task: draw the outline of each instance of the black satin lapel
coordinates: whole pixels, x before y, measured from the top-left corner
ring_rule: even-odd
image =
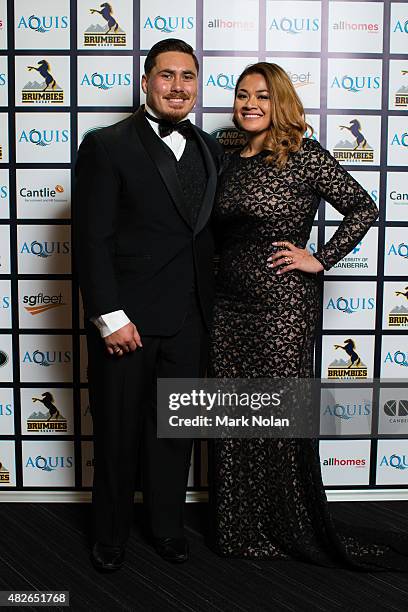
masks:
[[[156,166],[169,193],[179,213],[191,229],[192,227],[188,207],[176,173],[175,165],[169,163],[169,158],[158,137],[149,125],[145,117],[144,111],[141,107],[134,115],[135,121],[135,125],[143,145],[153,162]]]
[[[217,184],[217,172],[214,160],[207,145],[199,132],[195,129],[195,134],[200,145],[207,171],[208,178],[206,188],[194,230],[195,235],[201,231],[207,222],[211,214],[216,190]]]

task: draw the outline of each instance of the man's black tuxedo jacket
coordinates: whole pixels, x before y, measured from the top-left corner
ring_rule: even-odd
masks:
[[[221,145],[197,127],[193,128],[202,153],[207,173],[207,186],[195,227],[190,224],[189,204],[184,195],[176,174],[175,162],[146,119],[141,107],[135,114],[117,124],[89,133],[80,146],[76,170],[76,194],[74,200],[74,236],[76,248],[76,258],[85,313],[88,318],[123,309],[142,335],[171,335],[180,329],[191,298],[191,289],[195,284],[206,325],[210,324],[214,290],[213,273],[213,238],[208,223],[211,214],[222,153]]]

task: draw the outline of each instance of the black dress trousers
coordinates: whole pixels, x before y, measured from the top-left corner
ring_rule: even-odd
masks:
[[[156,428],[156,378],[200,377],[204,375],[207,360],[208,336],[195,293],[191,293],[190,305],[181,328],[173,336],[142,336],[143,347],[120,358],[108,355],[104,342],[95,326],[88,322],[88,362],[90,387],[89,391],[94,425],[94,451],[95,463],[93,497],[93,523],[95,540],[107,546],[120,546],[125,544],[129,535],[133,512],[133,499],[138,456],[142,457],[143,479],[143,496],[153,537],[183,537],[183,513],[192,446],[192,439],[158,439]]]

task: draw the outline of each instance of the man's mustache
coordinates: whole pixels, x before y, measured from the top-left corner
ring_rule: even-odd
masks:
[[[181,99],[179,98],[186,100],[190,99],[190,97],[187,93],[181,92],[180,93],[167,95],[168,96],[164,96],[164,98],[169,100],[174,99]]]

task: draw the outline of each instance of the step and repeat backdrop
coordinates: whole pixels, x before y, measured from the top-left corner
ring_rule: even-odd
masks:
[[[330,380],[383,378],[400,380],[408,375],[408,75],[408,2],[371,1],[179,0],[114,0],[110,3],[90,0],[0,0],[0,490],[48,492],[87,489],[91,486],[93,465],[92,426],[87,397],[87,357],[80,298],[72,263],[70,216],[71,185],[77,148],[87,131],[117,122],[134,111],[143,100],[139,85],[144,58],[151,45],[166,37],[182,38],[196,48],[201,67],[199,98],[192,119],[228,147],[238,146],[241,138],[230,122],[235,82],[243,67],[260,60],[277,62],[287,71],[303,102],[315,137],[343,164],[373,197],[380,209],[380,219],[353,251],[323,276],[321,329],[316,348],[316,373]],[[408,392],[394,387],[358,394],[351,385],[334,399],[330,392],[322,406],[321,464],[326,487],[377,491],[406,488],[408,499]],[[332,235],[342,218],[334,209],[322,202],[308,245],[312,251]],[[194,449],[189,484],[191,492],[207,488],[205,443],[199,443]],[[348,356],[335,345],[345,347],[352,342],[361,362],[355,370],[347,370]],[[325,416],[335,417],[335,430],[325,430]],[[370,433],[379,434],[371,440],[363,437]]]

